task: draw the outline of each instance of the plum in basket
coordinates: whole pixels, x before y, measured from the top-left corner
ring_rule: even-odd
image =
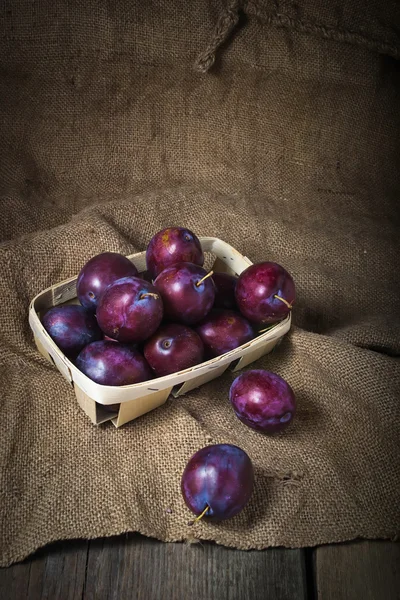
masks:
[[[144,349],[144,355],[155,374],[159,377],[174,373],[188,368],[202,362],[204,354],[204,347],[200,338],[196,332],[190,328],[181,324],[169,324],[161,327],[158,330],[150,339],[145,342]]]
[[[208,273],[202,267],[189,263],[180,263],[166,269],[160,273],[154,282],[154,285],[160,294],[163,300],[165,317],[169,320],[190,325],[200,321],[211,309],[213,305],[215,297],[215,289],[211,278],[212,272]]]
[[[240,274],[236,287],[235,294],[238,307],[242,315],[252,322],[258,324],[265,324],[277,322],[288,315],[295,300],[295,286],[291,275],[279,264],[272,262],[265,262],[252,265]]]
[[[204,257],[201,245],[199,240],[195,234],[187,228],[179,227],[170,227],[162,230],[153,236],[147,248],[146,255],[147,270],[153,279],[166,268],[181,262],[187,262],[202,266],[204,262]]]
[[[77,295],[80,302],[86,309],[96,310],[100,296],[109,285],[120,278],[130,276],[137,276],[138,272],[135,266],[124,256],[118,253],[112,252],[104,252],[93,257],[84,265],[79,274],[77,281]]]
[[[76,360],[76,366],[86,375],[98,384],[110,386],[121,386],[133,384],[145,381],[153,378],[152,372],[145,358],[135,349],[129,346],[109,341],[98,341],[88,345],[81,351]]]
[[[218,356],[230,351],[253,339],[254,333],[251,324],[242,316],[238,313],[231,310],[214,310],[197,325],[195,329],[202,340],[208,355],[212,357]]]
[[[71,359],[75,358],[84,347],[90,343],[101,339],[102,335],[94,315],[81,306],[75,305],[61,305],[49,309],[42,318],[44,328],[60,349],[67,357]]]
[[[109,337],[123,343],[139,343],[151,336],[158,329],[163,317],[163,304],[159,293],[151,284],[144,280],[136,277],[126,277],[116,281],[107,287],[100,299],[96,312],[98,323],[103,332]]]

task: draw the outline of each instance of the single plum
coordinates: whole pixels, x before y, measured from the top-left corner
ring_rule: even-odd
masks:
[[[151,370],[144,357],[136,350],[130,346],[113,342],[107,342],[102,340],[88,345],[80,352],[76,361],[76,365],[81,372],[100,385],[129,385],[133,383],[138,383],[154,378]]]
[[[236,283],[238,278],[236,276],[226,273],[214,272],[212,278],[214,282],[216,291],[214,305],[215,308],[228,309],[237,309],[235,294]]]
[[[132,276],[137,276],[138,272],[135,266],[126,257],[121,254],[113,252],[104,252],[93,257],[84,265],[79,274],[77,281],[77,295],[80,302],[84,307],[95,311],[100,297],[106,287],[115,281],[123,277]]]
[[[186,262],[195,264],[201,266],[204,264],[204,257],[201,245],[197,236],[191,230],[181,227],[170,227],[160,231],[151,239],[146,252],[146,258],[147,268],[149,273],[153,279],[165,269],[177,263]]]
[[[263,370],[250,370],[236,377],[231,386],[229,396],[236,415],[241,421],[250,427],[259,431],[270,434],[279,432],[288,426],[292,420],[296,410],[296,402],[294,392],[288,383],[277,374]]]
[[[182,476],[181,489],[184,500],[190,510],[200,518],[204,516],[220,520],[231,518],[240,512],[250,499],[253,490],[254,476],[252,463],[248,455],[239,447],[228,444],[218,444],[204,447],[193,455],[187,464]]]
[[[159,377],[183,370],[202,362],[204,353],[203,343],[197,333],[188,327],[180,324],[170,324],[161,327],[145,344],[144,349],[144,354],[147,361],[157,376]]]
[[[253,339],[254,333],[251,324],[242,316],[238,313],[230,310],[213,310],[197,325],[195,329],[203,342],[207,355],[214,357],[230,351]]]
[[[179,263],[166,269],[159,274],[154,282],[154,286],[159,292],[162,298],[164,306],[164,314],[167,319],[190,325],[200,321],[211,310],[215,296],[215,288],[210,276],[202,267],[189,263]]]
[[[142,382],[153,378],[152,372],[145,358],[136,350],[126,345],[108,341],[98,341],[88,345],[81,351],[76,360],[76,366],[86,375],[98,384],[112,386],[122,386]]]
[[[96,313],[99,326],[106,335],[115,340],[125,343],[135,343],[143,341],[152,335],[160,325],[163,315],[163,304],[159,293],[151,284],[137,277],[126,277],[116,281],[107,287],[100,299]]]
[[[94,315],[81,306],[75,305],[60,305],[52,308],[46,312],[42,319],[43,326],[47,332],[64,354],[71,359],[75,358],[86,345],[101,339],[102,335]]]
[[[292,277],[283,267],[276,263],[272,262],[263,262],[251,266],[241,273],[237,283],[235,292],[237,304],[241,313],[250,321],[257,324],[263,324],[272,323],[281,320],[288,315],[295,300],[295,286]]]

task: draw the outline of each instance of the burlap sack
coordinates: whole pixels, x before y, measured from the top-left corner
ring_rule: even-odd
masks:
[[[1,197],[0,298],[1,421],[0,450],[1,565],[19,560],[40,546],[57,539],[104,536],[135,530],[162,540],[207,539],[238,548],[297,547],[357,538],[395,537],[399,529],[400,454],[397,434],[400,414],[399,229],[399,66],[395,59],[400,45],[394,24],[396,5],[344,1],[282,2],[269,19],[262,3],[178,2],[79,2],[7,0],[1,15],[0,128]],[[117,430],[110,424],[95,428],[78,406],[70,386],[36,351],[27,322],[28,301],[43,288],[74,274],[91,255],[107,249],[128,253],[144,249],[152,234],[167,224],[184,224],[202,235],[220,236],[255,261],[272,258],[291,270],[299,290],[292,332],[277,351],[255,364],[280,373],[292,384],[298,398],[298,415],[291,429],[274,439],[249,430],[237,420],[227,401],[231,373]],[[247,509],[230,521],[217,524],[200,522],[190,529],[188,511],[180,495],[180,476],[188,459],[200,446],[221,442],[236,443],[249,453],[256,470],[256,489]],[[323,28],[312,32],[303,25],[311,22]]]

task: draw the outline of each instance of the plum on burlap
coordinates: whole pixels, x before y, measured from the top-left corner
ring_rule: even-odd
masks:
[[[132,1],[4,0],[0,18],[0,199],[0,299],[1,420],[0,461],[1,565],[11,564],[52,540],[104,536],[132,530],[167,541],[196,537],[239,548],[298,547],[357,538],[393,538],[399,533],[400,456],[398,438],[400,382],[399,157],[399,3],[308,0],[294,2]],[[276,260],[293,274],[298,292],[293,329],[276,352],[256,362],[256,367],[274,370],[289,381],[297,396],[298,413],[292,427],[274,439],[249,430],[236,418],[227,401],[231,373],[116,430],[111,423],[95,428],[80,409],[67,382],[36,352],[27,319],[29,300],[43,288],[77,273],[86,259],[104,250],[126,253],[142,250],[156,231],[169,224],[189,226],[199,235],[220,236],[254,261]],[[180,493],[180,476],[189,457],[203,445],[222,442],[237,444],[249,454],[255,466],[256,482],[254,496],[243,514],[220,524],[201,522],[190,529],[188,512]]]

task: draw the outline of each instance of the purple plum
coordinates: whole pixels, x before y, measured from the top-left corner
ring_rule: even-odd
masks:
[[[293,419],[296,409],[296,402],[294,392],[288,383],[277,374],[263,370],[250,370],[236,377],[231,386],[229,396],[236,415],[243,423],[256,430],[269,434],[273,434],[281,431],[287,427]]]
[[[154,286],[142,279],[135,277],[125,277],[114,282],[103,292],[98,305],[96,314],[99,325],[104,334],[115,340],[125,343],[137,343],[143,341],[149,337],[158,329],[163,317],[163,305],[160,295]]]
[[[80,271],[77,281],[77,295],[80,302],[85,308],[95,311],[100,297],[104,290],[113,282],[121,278],[129,276],[137,276],[138,272],[135,266],[126,257],[121,254],[113,252],[105,252],[95,256],[88,261]]]
[[[254,480],[254,475],[252,463],[248,455],[239,447],[228,444],[218,444],[204,447],[193,455],[187,464],[182,476],[181,489],[184,500],[190,510],[199,517],[203,516],[220,520],[228,519],[239,513],[249,501],[253,490]]]
[[[76,361],[76,365],[81,372],[100,385],[129,385],[153,378],[153,374],[144,357],[136,350],[130,346],[101,340],[88,345],[80,352]]]
[[[180,322],[189,325],[193,324],[201,320],[212,308],[215,296],[215,288],[210,276],[202,267],[189,263],[179,263],[166,269],[159,274],[153,284],[159,292],[163,300],[165,317],[170,320]]]
[[[177,263],[186,262],[195,264],[201,266],[204,264],[204,256],[200,242],[196,235],[188,229],[180,227],[170,227],[160,231],[151,239],[146,252],[146,258],[147,268],[149,273],[153,279],[165,269]]]
[[[197,333],[188,327],[180,324],[169,324],[162,327],[145,343],[144,350],[145,357],[150,366],[158,377],[181,371],[202,362],[204,353],[203,343]]]
[[[253,339],[254,335],[253,329],[250,323],[238,313],[230,310],[213,310],[196,326],[195,330],[200,337],[204,345],[207,355],[213,357],[221,355],[232,350]]]
[[[91,343],[101,339],[102,335],[94,315],[81,306],[75,305],[60,305],[52,308],[46,312],[42,319],[44,328],[60,349],[68,358],[74,359],[85,346]]]
[[[146,360],[138,351],[126,345],[108,341],[97,341],[86,346],[79,354],[76,361],[76,366],[87,376],[98,384],[110,386],[121,386],[133,384],[148,380],[153,378],[152,372]]]
[[[214,282],[216,290],[214,305],[215,308],[228,309],[237,309],[235,294],[235,290],[238,277],[226,273],[214,272],[212,278]]]
[[[250,321],[257,324],[266,324],[275,322],[281,320],[288,315],[295,300],[295,286],[292,277],[283,267],[276,263],[272,262],[263,262],[251,266],[241,273],[238,280],[235,292],[237,304],[241,313]]]

